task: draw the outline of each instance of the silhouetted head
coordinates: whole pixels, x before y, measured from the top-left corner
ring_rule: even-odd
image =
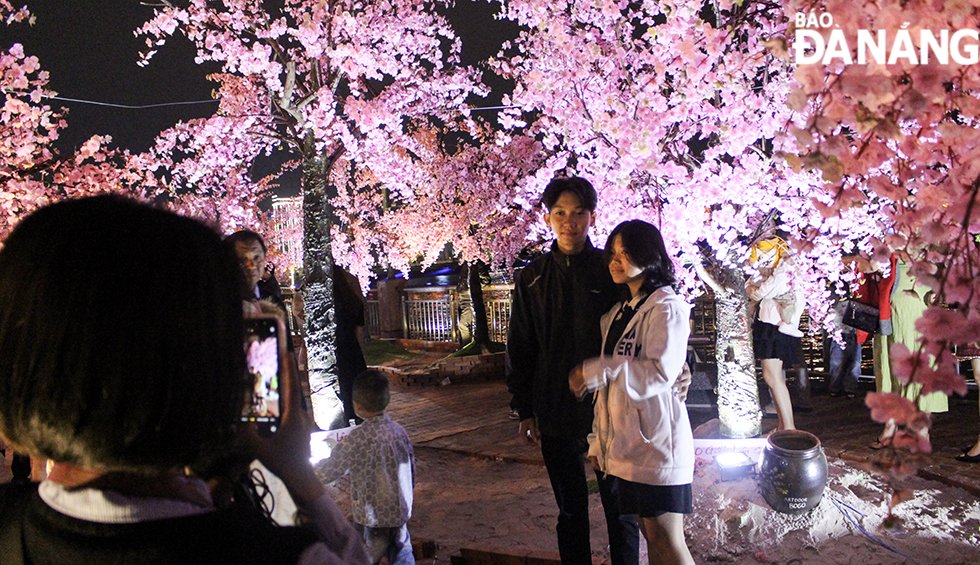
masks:
[[[353,400],[366,410],[372,413],[381,413],[387,408],[390,398],[389,383],[385,374],[375,369],[368,369],[358,374],[354,382],[352,396]]]
[[[194,220],[114,195],[61,202],[44,208],[24,219],[8,237],[0,254],[0,432],[19,447],[39,456],[88,468],[152,473],[187,465],[229,438],[239,417],[247,383],[244,369],[242,307],[238,292],[241,282],[235,258],[216,232]]]

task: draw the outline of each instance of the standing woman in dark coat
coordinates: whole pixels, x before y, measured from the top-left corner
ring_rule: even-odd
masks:
[[[333,270],[335,301],[336,331],[336,355],[339,390],[339,396],[344,408],[344,424],[353,421],[360,423],[361,419],[355,414],[352,396],[354,379],[367,368],[362,349],[365,320],[365,304],[357,278],[342,268],[335,264]]]

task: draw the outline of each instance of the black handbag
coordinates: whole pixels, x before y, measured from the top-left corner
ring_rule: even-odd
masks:
[[[843,315],[842,323],[850,327],[870,333],[877,333],[879,330],[879,308],[875,306],[849,299],[846,304]]]

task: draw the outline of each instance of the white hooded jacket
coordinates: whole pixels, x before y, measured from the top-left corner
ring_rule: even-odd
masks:
[[[674,383],[681,374],[686,357],[691,307],[669,287],[662,287],[654,292],[640,307],[625,329],[612,355],[586,360],[582,366],[589,390],[597,390],[593,431],[589,436],[589,456],[595,456],[602,471],[626,480],[653,485],[679,485],[692,483],[695,462],[692,431],[686,408],[673,390]],[[604,350],[610,325],[623,304],[619,304],[601,318]]]

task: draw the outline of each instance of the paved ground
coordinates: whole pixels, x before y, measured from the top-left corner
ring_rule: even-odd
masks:
[[[435,506],[449,506],[460,497],[478,498],[485,508],[495,496],[519,496],[512,492],[503,494],[497,480],[520,481],[520,485],[537,485],[519,494],[524,501],[535,499],[544,510],[538,513],[549,518],[553,503],[543,469],[534,472],[534,465],[542,465],[539,449],[516,436],[517,423],[508,417],[508,395],[501,379],[468,384],[455,383],[444,386],[394,386],[390,413],[408,429],[418,454],[425,451],[423,474],[435,475],[442,470],[441,481],[452,481],[458,488],[427,487],[424,497],[437,499]],[[869,448],[881,427],[870,420],[862,397],[850,399],[817,393],[812,398],[812,411],[796,413],[798,426],[819,436],[829,458],[838,457],[859,465],[869,464],[878,453]],[[926,478],[962,488],[973,496],[980,497],[980,465],[961,464],[952,458],[975,440],[980,427],[975,390],[967,399],[953,397],[949,413],[935,415],[933,430],[934,453],[925,457],[919,473]],[[496,538],[486,537],[486,547],[475,541],[455,541],[441,548],[435,558],[420,561],[424,563],[443,562],[461,552],[469,563],[505,563],[499,552],[513,550],[515,554],[539,555],[539,563],[557,563],[557,554],[553,551],[550,519],[515,519],[498,523],[499,517],[489,514],[469,525],[496,531]],[[693,409],[689,412],[695,426],[717,417],[712,409]],[[419,523],[419,542],[431,539],[439,544],[456,539],[449,534],[427,536],[423,521]],[[593,525],[594,547],[602,547],[601,522]],[[452,521],[446,512],[429,517],[431,521]],[[7,465],[0,469],[0,483],[10,479]],[[764,428],[773,427],[775,420],[764,420]],[[346,493],[339,493],[341,502],[347,499]],[[462,492],[458,484],[467,485]],[[537,526],[537,533],[528,530]],[[461,477],[460,472],[473,475]]]
[[[539,449],[517,437],[517,423],[508,418],[508,395],[502,380],[468,384],[453,384],[435,387],[395,387],[390,410],[393,418],[405,425],[416,447],[440,449],[484,458],[542,464]],[[882,427],[871,420],[862,395],[852,399],[815,393],[812,399],[812,411],[796,413],[797,426],[819,436],[828,457],[837,457],[859,464],[870,463],[879,453],[869,448]],[[924,456],[919,475],[963,488],[980,498],[980,465],[957,462],[954,457],[976,440],[980,427],[976,391],[967,398],[954,397],[950,399],[950,412],[935,415],[932,434],[934,453]],[[717,416],[712,409],[691,409],[692,424],[696,426]],[[763,421],[764,432],[776,424],[774,418]]]
[[[452,562],[476,564],[558,563],[551,529],[553,504],[544,469],[535,474],[534,465],[543,465],[538,448],[517,437],[517,422],[507,417],[509,396],[502,380],[466,384],[456,383],[443,386],[395,386],[389,410],[393,418],[405,425],[413,441],[423,474],[438,474],[434,484],[417,485],[416,537],[437,542],[441,549],[434,558],[420,563],[440,563],[450,556]],[[856,467],[869,468],[882,453],[869,448],[882,427],[871,421],[862,396],[850,399],[817,393],[811,398],[812,410],[796,413],[797,426],[818,435],[829,459],[841,458]],[[935,415],[933,433],[935,453],[924,456],[920,470],[922,477],[950,485],[951,497],[980,496],[980,465],[962,464],[953,458],[974,441],[980,429],[976,392],[966,399],[953,397],[948,413]],[[903,561],[884,550],[867,550],[863,541],[844,540],[874,557],[861,563],[895,563]],[[694,427],[716,418],[717,412],[710,408],[689,409]],[[485,514],[465,513],[458,508],[459,500],[479,499]],[[601,520],[592,522],[593,549],[605,547]],[[517,494],[507,487],[517,473],[521,473],[526,494]],[[523,510],[527,507],[537,508],[533,518],[513,518],[507,509]],[[457,530],[466,524],[479,526],[480,535],[461,536]],[[510,496],[522,504],[502,506],[494,500]],[[775,419],[764,419],[763,428],[765,433],[775,425]],[[453,528],[432,527],[441,521],[459,524]],[[595,563],[607,563],[607,553],[594,558]],[[819,557],[799,562],[835,562]],[[455,470],[451,473],[440,472],[445,465]],[[520,527],[533,531],[522,535]],[[601,517],[598,507],[591,513]]]

